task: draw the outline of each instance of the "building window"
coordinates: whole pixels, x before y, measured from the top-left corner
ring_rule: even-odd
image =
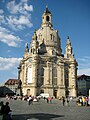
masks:
[[[49,16],[46,16],[46,21],[50,22],[49,21]]]
[[[39,87],[43,85],[44,83],[44,68],[41,68],[37,70],[38,74],[38,79],[37,86],[39,86]]]
[[[53,84],[56,85],[57,85],[57,69],[54,67],[52,71],[53,80]]]
[[[40,76],[44,76],[44,68],[41,68],[40,71]]]
[[[51,40],[55,41],[54,40],[54,36],[55,35],[51,34],[50,35]]]
[[[66,71],[65,76],[65,84],[67,88],[69,85],[68,75],[68,71]]]
[[[53,37],[51,33],[50,35],[51,37],[51,41]]]

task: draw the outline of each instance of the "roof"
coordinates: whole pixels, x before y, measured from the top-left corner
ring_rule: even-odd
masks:
[[[78,75],[77,78],[79,80],[84,78],[86,81],[89,80],[90,80],[90,76],[84,74],[82,75]]]
[[[47,5],[46,8],[44,12],[44,13],[48,13],[51,14],[50,10],[49,12]]]
[[[5,85],[13,85],[18,84],[19,80],[18,82],[18,79],[8,79],[5,83]]]
[[[90,77],[90,76],[83,74],[82,75],[78,75],[77,78],[84,77]]]
[[[13,95],[14,93],[12,90],[5,86],[1,86],[0,89],[0,96],[6,96],[4,95],[8,94],[11,95],[9,94]]]

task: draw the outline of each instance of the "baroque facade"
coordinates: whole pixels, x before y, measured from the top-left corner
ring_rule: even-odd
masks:
[[[43,92],[44,93],[49,93],[51,97],[52,96],[58,97],[65,96],[76,96],[77,92],[76,91],[76,87],[77,69],[77,62],[74,56],[72,49],[71,43],[69,37],[67,39],[66,47],[64,56],[62,53],[61,42],[61,40],[58,34],[58,31],[53,29],[52,20],[52,14],[48,9],[47,6],[42,16],[42,22],[41,27],[37,30],[34,31],[34,36],[33,34],[32,38],[29,49],[28,44],[26,46],[23,59],[20,62],[18,69],[18,79],[22,81],[22,91],[23,95],[31,95],[35,96],[38,95]]]

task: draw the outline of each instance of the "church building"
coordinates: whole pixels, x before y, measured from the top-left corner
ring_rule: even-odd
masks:
[[[46,8],[42,16],[42,21],[41,25],[39,29],[34,31],[34,34],[30,43],[30,48],[29,48],[27,43],[26,46],[23,58],[22,59],[20,62],[18,69],[18,79],[22,81],[22,85],[21,87],[23,96],[24,95],[28,95],[36,96],[40,94],[41,93],[49,93],[50,96],[60,97],[65,96],[65,97],[69,96],[73,96],[76,97],[77,95],[76,85],[77,73],[77,67],[78,65],[73,53],[72,46],[69,38],[68,36],[65,50],[65,54],[62,54],[61,41],[60,36],[59,38],[58,30],[54,30],[52,22],[52,14],[47,7]]]

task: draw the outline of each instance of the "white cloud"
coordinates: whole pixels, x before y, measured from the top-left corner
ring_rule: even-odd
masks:
[[[19,63],[22,58],[6,58],[0,57],[0,70],[9,70],[13,68],[17,68],[19,64]]]
[[[28,11],[33,11],[33,6],[32,5],[28,6],[29,5],[25,3],[24,5],[24,9]]]
[[[31,21],[31,13],[33,10],[33,6],[32,5],[28,5],[28,0],[20,0],[22,1],[17,4],[15,0],[13,0],[9,2],[8,1],[6,9],[9,11],[7,13],[9,14],[4,13],[3,9],[0,9],[0,25],[5,25],[9,27],[14,30],[22,30],[28,27],[31,28],[33,25]]]
[[[87,69],[78,69],[78,75],[83,75],[81,74],[89,75],[90,77],[90,68],[85,68]]]
[[[7,7],[8,11],[9,9],[10,14],[8,16],[7,18],[6,16],[7,24],[10,24],[8,25],[12,27],[11,28],[15,29],[13,30],[25,29],[27,27],[32,27],[33,25],[31,21],[31,13],[29,13],[33,11],[33,6],[32,5],[28,5],[27,1],[28,2],[27,0],[20,0],[22,1],[17,4],[14,2],[16,1],[12,1],[8,2]]]
[[[8,53],[12,51],[11,50],[7,50]]]
[[[2,14],[1,16],[0,14],[0,22],[2,22],[3,18]]]
[[[89,56],[85,56],[82,58],[80,58],[76,61],[78,61],[78,73],[79,75],[83,74],[90,75],[90,57]]]
[[[33,11],[33,6],[32,5],[28,5],[28,3],[26,2],[21,2],[17,4],[16,5],[15,1],[12,1],[7,4],[7,9],[10,11],[8,12],[15,14],[15,13],[19,14],[17,13],[23,13],[24,14],[28,13],[29,10],[29,12]],[[25,1],[26,0],[24,0],[24,1]],[[23,11],[24,12],[22,12],[22,11]]]
[[[0,15],[0,23],[5,23],[4,15]]]
[[[18,47],[21,41],[21,39],[17,36],[14,35],[10,33],[11,32],[6,29],[2,27],[0,27],[0,41],[8,45],[8,46],[17,47]]]
[[[0,28],[0,33],[1,31],[6,33],[10,31],[5,28],[1,27]]]
[[[4,13],[3,9],[0,9],[0,14],[3,14]]]
[[[28,2],[28,0],[21,0],[21,2]]]
[[[8,24],[12,26],[13,28],[18,29],[23,29],[25,27],[32,27],[33,25],[29,19],[29,17],[24,15],[21,15],[19,18],[14,16],[10,16],[7,18]]]
[[[84,56],[83,58],[79,58],[78,60],[79,68],[90,68],[90,57],[88,56]]]
[[[7,5],[8,10],[12,13],[15,13],[19,12],[20,4],[17,4],[16,6],[15,1],[10,1]]]

